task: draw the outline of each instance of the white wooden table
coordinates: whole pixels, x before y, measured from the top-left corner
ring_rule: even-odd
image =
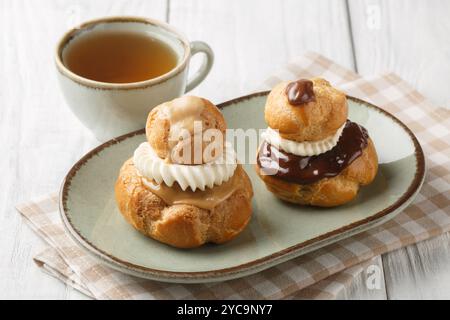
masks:
[[[64,175],[74,162],[97,143],[91,135],[69,111],[58,88],[53,63],[53,52],[56,41],[65,30],[84,20],[107,15],[141,15],[167,21],[185,32],[191,40],[199,39],[208,42],[216,53],[216,62],[210,75],[194,92],[218,103],[245,93],[256,86],[268,75],[291,58],[307,50],[314,50],[361,74],[371,74],[387,71],[394,71],[437,104],[450,106],[450,19],[450,1],[428,0],[367,1],[351,0],[285,0],[110,0],[53,0],[0,0],[0,145],[3,149],[0,161],[0,298],[80,299],[85,296],[42,273],[34,265],[32,258],[42,247],[42,243],[22,221],[13,206],[30,198],[57,190]],[[355,299],[450,298],[450,235],[443,236],[384,255],[376,261],[383,271],[384,281],[381,290],[367,290],[364,275],[341,297]]]

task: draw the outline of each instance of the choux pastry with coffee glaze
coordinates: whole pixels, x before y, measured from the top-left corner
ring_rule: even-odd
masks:
[[[147,141],[143,142],[135,151],[133,157],[124,162],[115,185],[116,202],[124,218],[136,229],[145,235],[169,245],[180,248],[194,248],[209,242],[219,244],[231,240],[244,230],[251,217],[253,192],[251,182],[241,165],[237,163],[235,151],[224,142],[226,123],[220,111],[207,99],[189,96],[185,96],[155,107],[149,114],[146,129]],[[213,129],[214,142],[219,142],[213,150],[207,142],[212,139],[203,137],[211,132],[207,129]],[[194,143],[188,139],[204,138]],[[205,155],[208,148],[212,149],[209,155]]]
[[[268,190],[282,200],[298,204],[329,207],[345,204],[355,198],[361,186],[370,184],[375,178],[378,168],[378,161],[375,147],[365,128],[347,119],[348,111],[346,95],[333,87],[325,79],[316,78],[279,83],[270,93],[265,104],[265,118],[269,127],[263,134],[263,141],[258,151],[256,171],[265,184]]]
[[[186,126],[194,126],[195,123],[202,123],[202,129],[199,133],[201,134],[209,129],[217,129],[222,133],[222,137],[225,138],[226,123],[223,116],[216,106],[206,99],[190,96],[186,96],[164,103],[152,109],[148,116],[146,126],[146,134],[148,142],[159,157],[167,161],[177,163],[174,156],[182,146],[182,142],[170,138],[178,135],[180,130],[189,129],[192,143],[194,143],[194,128],[188,128]],[[210,159],[194,159],[188,157],[186,163],[179,164],[203,164],[210,161]],[[205,148],[209,141],[203,141],[203,148]],[[202,105],[202,108],[196,108],[197,105]]]

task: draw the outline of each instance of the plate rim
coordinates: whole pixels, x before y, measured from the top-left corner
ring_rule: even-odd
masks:
[[[407,203],[420,189],[425,177],[425,158],[423,150],[418,140],[412,131],[399,119],[387,111],[373,104],[362,99],[347,95],[347,99],[374,109],[391,119],[403,128],[413,142],[416,161],[416,169],[414,177],[407,189],[396,202],[366,218],[356,221],[284,249],[248,262],[234,266],[220,269],[201,271],[173,271],[151,268],[136,264],[120,259],[97,247],[82,235],[73,224],[67,213],[67,200],[71,182],[80,168],[101,151],[136,135],[145,134],[145,128],[133,131],[109,140],[92,149],[77,161],[68,172],[62,181],[59,196],[59,212],[64,225],[72,239],[86,250],[114,268],[122,267],[136,276],[166,281],[200,280],[208,279],[232,277],[234,274],[245,273],[274,261],[280,261],[301,249],[313,244],[318,243],[358,228],[380,219],[393,213]],[[219,109],[250,99],[268,95],[270,90],[253,93],[226,101],[217,105]]]

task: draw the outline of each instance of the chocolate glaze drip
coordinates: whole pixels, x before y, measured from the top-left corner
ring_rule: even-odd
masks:
[[[286,93],[288,100],[291,105],[299,105],[313,101],[315,101],[315,97],[313,89],[313,82],[305,79],[301,79],[296,81],[289,83],[286,88]]]
[[[273,175],[283,180],[303,185],[313,183],[324,178],[328,178],[336,176],[362,154],[368,143],[368,134],[366,129],[356,123],[347,120],[341,136],[336,146],[332,149],[326,152],[316,156],[299,156],[279,150],[265,141],[263,143],[260,148],[257,159],[257,163],[262,170],[267,174]]]

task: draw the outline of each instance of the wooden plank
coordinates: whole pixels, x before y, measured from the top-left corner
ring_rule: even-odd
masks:
[[[353,61],[350,44],[349,32],[344,1],[306,1],[290,0],[286,1],[264,0],[239,1],[235,0],[208,1],[192,0],[171,0],[169,20],[171,24],[184,31],[191,40],[203,40],[213,48],[216,58],[215,64],[209,77],[192,93],[205,96],[217,103],[252,91],[272,72],[284,64],[291,58],[309,50],[313,50],[325,55],[348,67],[353,67]]]
[[[450,92],[447,87],[450,82],[450,43],[448,35],[450,34],[450,22],[448,18],[450,11],[450,2],[437,0],[427,1],[414,0],[380,1],[370,0],[360,1],[350,0],[349,4],[357,68],[361,74],[374,74],[385,71],[392,71],[396,73],[437,104],[450,108]],[[384,255],[383,261],[388,299],[450,298],[450,271],[448,267],[450,261],[449,236],[446,235]]]
[[[387,292],[389,299],[450,299],[450,273],[449,269],[450,261],[450,235],[447,233],[439,237],[436,237],[388,254],[383,256],[383,262],[385,273],[387,288]]]
[[[450,92],[447,87],[450,82],[450,24],[448,17],[450,10],[450,2],[443,0],[400,0],[396,1],[382,0],[350,0],[349,4],[356,59],[358,71],[365,75],[387,71],[395,72],[436,103],[442,106],[450,106]]]
[[[0,162],[3,174],[0,181],[0,231],[2,238],[0,249],[2,256],[0,260],[0,298],[13,298],[54,299],[77,298],[81,296],[63,285],[58,281],[45,275],[33,265],[32,256],[42,248],[42,244],[28,227],[22,221],[14,209],[14,205],[35,196],[57,191],[64,175],[74,162],[97,143],[87,130],[79,123],[66,106],[57,84],[53,62],[54,47],[61,34],[70,27],[82,21],[96,17],[121,14],[136,15],[145,15],[161,19],[166,18],[166,0],[161,0],[65,1],[0,0],[0,82],[2,86],[0,90],[0,142],[3,152]]]

